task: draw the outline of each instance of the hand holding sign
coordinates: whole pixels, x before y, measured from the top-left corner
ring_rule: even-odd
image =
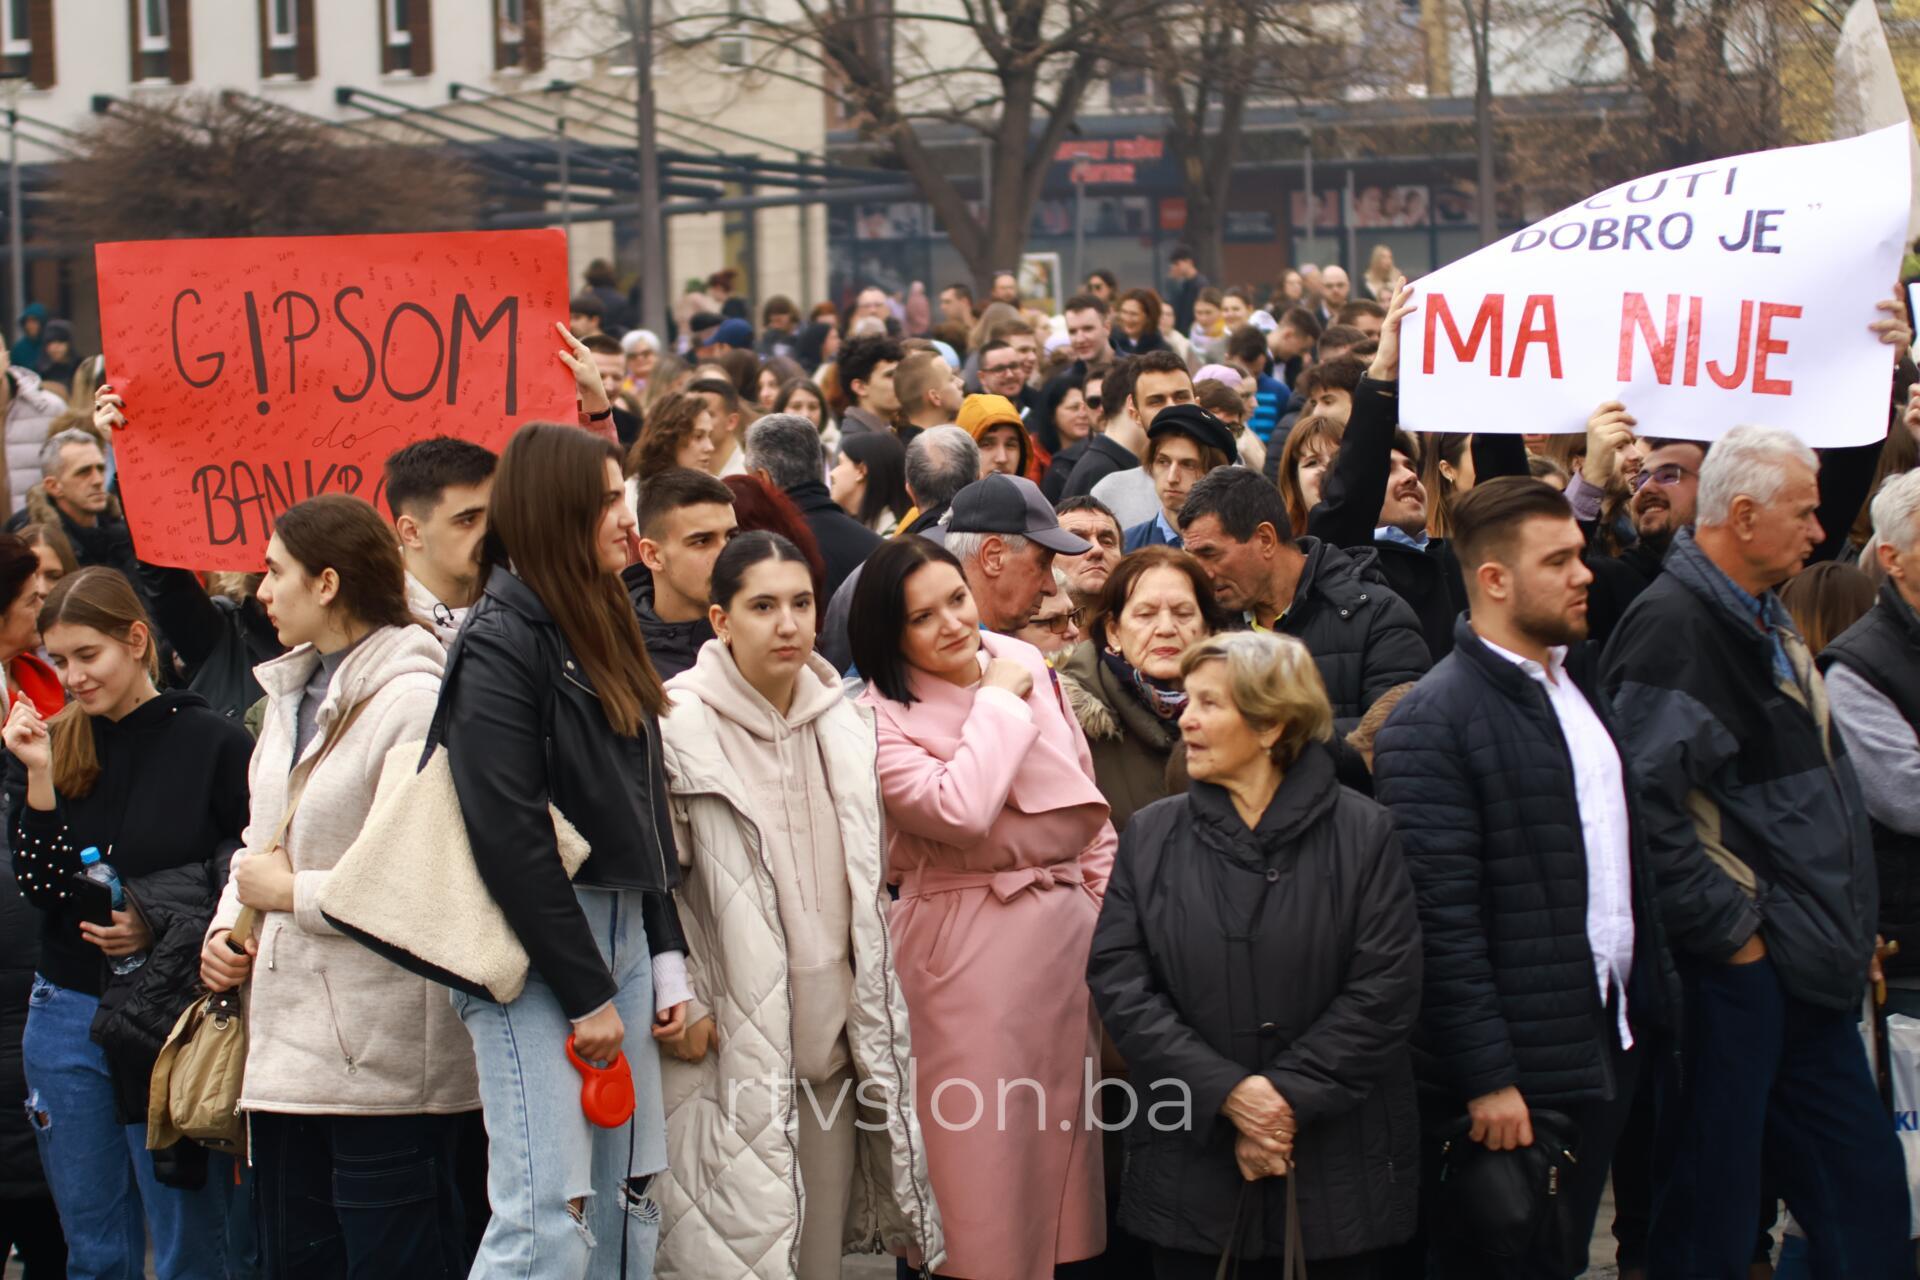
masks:
[[[256,569],[278,512],[316,493],[339,490],[376,501],[384,459],[403,444],[442,433],[498,449],[524,420],[575,420],[574,390],[547,353],[547,327],[567,315],[565,241],[558,230],[153,242],[99,245],[96,251],[104,344],[115,380],[113,396],[96,401],[96,416],[124,424],[121,395],[137,403],[140,425],[116,442],[125,501],[140,555],[150,561],[202,569]]]
[[[1377,381],[1393,381],[1399,378],[1401,331],[1404,318],[1419,306],[1413,299],[1413,288],[1403,275],[1395,279],[1392,299],[1382,326],[1375,355],[1368,371],[1368,376]]]
[[[1711,440],[1741,422],[1783,427],[1818,447],[1868,444],[1884,436],[1890,368],[1884,351],[1858,328],[1883,296],[1878,283],[1897,275],[1908,210],[1910,127],[1904,124],[1844,141],[1751,154],[1657,174],[1609,189],[1434,273],[1421,282],[1425,321],[1403,332],[1402,424],[1413,430],[1449,430],[1465,404],[1473,405],[1477,432],[1564,433],[1581,431],[1596,398],[1631,403],[1645,430],[1657,436]],[[1909,342],[1905,322],[1891,315],[1874,326],[1884,342]]]
[[[593,359],[593,353],[560,321],[553,327],[566,345],[556,355],[560,362],[567,367],[574,377],[581,408],[590,418],[609,411],[610,405],[600,373]]]

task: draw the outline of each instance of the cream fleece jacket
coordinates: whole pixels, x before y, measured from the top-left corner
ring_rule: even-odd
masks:
[[[670,683],[670,688],[695,695],[715,713],[716,734],[725,759],[735,768],[760,834],[776,888],[778,914],[785,934],[794,1006],[794,1072],[802,1080],[825,1080],[848,1065],[845,1033],[852,982],[850,955],[851,895],[839,823],[815,722],[841,701],[841,692],[809,664],[800,671],[792,705],[784,717],[748,682],[725,645],[712,640],[702,648],[695,666]]]

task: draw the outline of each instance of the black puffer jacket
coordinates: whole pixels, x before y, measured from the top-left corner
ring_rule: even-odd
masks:
[[[1295,1150],[1303,1241],[1308,1259],[1341,1257],[1402,1242],[1416,1226],[1418,1121],[1407,1039],[1420,1003],[1420,936],[1413,895],[1390,819],[1380,807],[1336,785],[1328,751],[1312,743],[1286,776],[1255,831],[1242,823],[1224,789],[1204,782],[1135,813],[1123,836],[1093,941],[1088,978],[1097,1008],[1136,1081],[1178,1080],[1191,1091],[1191,1128],[1154,1122],[1149,1107],[1173,1094],[1145,1088],[1127,1140],[1119,1219],[1134,1236],[1165,1247],[1218,1255],[1227,1243],[1242,1185],[1233,1154],[1237,1130],[1218,1111],[1233,1088],[1250,1074],[1264,1074],[1294,1109],[1300,1124]],[[1256,1182],[1238,1243],[1246,1259],[1281,1258],[1285,1239],[1285,1184]]]
[[[658,724],[648,717],[635,738],[615,735],[588,677],[553,618],[535,592],[505,568],[495,568],[449,654],[433,732],[444,741],[478,871],[539,972],[570,1018],[584,1017],[614,997],[618,988],[593,939],[558,855],[549,805],[559,808],[585,839],[591,852],[574,881],[583,885],[642,890],[643,922],[652,954],[687,950],[670,891],[678,882]]]
[[[1316,660],[1335,717],[1337,734],[1347,734],[1380,696],[1397,685],[1418,680],[1432,665],[1415,613],[1387,584],[1376,566],[1376,553],[1372,547],[1346,551],[1315,538],[1303,537],[1297,541],[1306,558],[1292,603],[1277,629],[1302,641]]]
[[[667,622],[659,617],[654,608],[655,588],[652,575],[645,565],[635,563],[623,571],[623,578],[643,636],[648,657],[662,683],[692,667],[702,646],[715,635],[705,614],[689,622]]]
[[[1587,931],[1588,871],[1571,757],[1547,696],[1524,670],[1489,650],[1463,618],[1452,651],[1395,709],[1375,740],[1375,795],[1392,811],[1419,899],[1426,962],[1424,1007],[1415,1046],[1423,1087],[1450,1107],[1508,1086],[1517,1086],[1531,1104],[1548,1106],[1612,1096],[1605,1026]],[[1633,1026],[1663,1023],[1675,999],[1631,785],[1628,789],[1635,939],[1627,1006]],[[1566,670],[1604,722],[1611,723],[1590,650],[1575,648]]]
[[[126,894],[147,924],[154,938],[146,963],[128,975],[110,975],[91,1029],[91,1038],[103,1048],[112,1067],[121,1122],[129,1124],[146,1122],[150,1082],[154,1061],[180,1013],[202,993],[199,976],[201,947],[221,892],[228,880],[232,848],[223,848],[210,860],[142,876],[125,883]]]

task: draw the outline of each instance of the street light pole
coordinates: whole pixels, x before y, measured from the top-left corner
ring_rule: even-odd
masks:
[[[7,112],[8,158],[8,237],[12,316],[17,317],[23,313],[26,304],[22,220],[22,198],[18,159],[18,112],[10,108]]]
[[[640,325],[665,338],[668,266],[664,255],[660,178],[655,127],[656,119],[652,65],[653,0],[625,0],[636,70],[637,151],[641,256],[640,297]]]

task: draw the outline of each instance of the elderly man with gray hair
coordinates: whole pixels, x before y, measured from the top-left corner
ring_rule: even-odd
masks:
[[[835,503],[825,482],[825,467],[819,431],[810,420],[797,414],[780,413],[763,416],[748,427],[745,450],[745,469],[788,497],[799,510],[819,546],[826,568],[826,589],[829,596],[881,545],[882,539]]]
[[[1880,894],[1879,924],[1883,937],[1900,944],[1899,952],[1885,962],[1889,981],[1888,1011],[1920,1017],[1920,469],[1890,477],[1871,502],[1873,565],[1885,575],[1874,607],[1821,653],[1818,661],[1825,675],[1832,712],[1856,766],[1871,823]]]
[[[966,431],[952,424],[924,430],[908,444],[905,459],[905,485],[915,506],[897,536],[924,535],[937,528],[955,495],[978,477],[980,461],[978,445]],[[859,576],[857,570],[833,594],[818,632],[817,650],[839,670],[846,672],[853,663],[848,634],[852,595]]]
[[[1810,1245],[1814,1274],[1891,1276],[1912,1271],[1903,1157],[1861,1050],[1855,1022],[1875,961],[1877,893],[1869,812],[1845,737],[1831,719],[1826,684],[1773,589],[1797,572],[1822,539],[1816,454],[1788,432],[1748,425],[1717,440],[1700,470],[1695,528],[1677,533],[1660,577],[1631,605],[1606,648],[1604,674],[1637,790],[1665,928],[1684,987],[1686,1014],[1678,1061],[1656,1084],[1664,1133],[1647,1266],[1652,1275],[1745,1276],[1758,1223],[1762,1154]]]

